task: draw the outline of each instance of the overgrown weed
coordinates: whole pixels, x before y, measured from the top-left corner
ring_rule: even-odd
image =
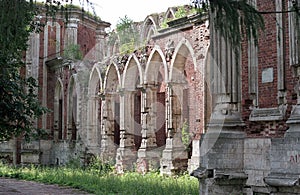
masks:
[[[187,174],[178,175],[177,177],[162,176],[157,172],[149,172],[144,175],[134,172],[126,172],[121,175],[117,175],[113,170],[113,166],[107,162],[103,163],[100,159],[96,159],[96,161],[86,168],[71,168],[67,166],[63,167],[49,167],[37,166],[15,167],[2,164],[0,166],[0,176],[41,182],[46,183],[63,185],[64,186],[69,186],[83,190],[90,193],[97,194],[158,194],[187,195],[198,194],[199,188],[197,179],[191,177]]]

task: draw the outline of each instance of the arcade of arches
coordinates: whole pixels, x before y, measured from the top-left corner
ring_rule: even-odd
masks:
[[[299,128],[300,120],[300,82],[299,31],[300,21],[296,12],[285,12],[286,8],[300,4],[300,0],[264,0],[258,1],[254,0],[250,2],[260,9],[277,13],[271,16],[264,14],[266,33],[260,37],[257,45],[251,40],[243,39],[240,47],[233,48],[214,26],[210,25],[206,16],[190,15],[175,19],[176,7],[168,8],[166,12],[147,16],[144,21],[135,24],[141,39],[145,44],[128,54],[119,54],[119,40],[111,40],[105,30],[110,24],[103,21],[96,21],[87,16],[82,20],[81,12],[74,10],[68,23],[62,18],[52,22],[48,21],[43,32],[30,34],[26,56],[26,75],[36,78],[41,86],[37,92],[42,103],[53,111],[35,122],[37,126],[46,130],[49,135],[47,139],[36,140],[29,143],[18,140],[15,153],[12,142],[0,143],[0,154],[7,159],[16,154],[18,163],[54,164],[62,165],[75,158],[86,164],[91,156],[100,156],[103,160],[113,161],[118,172],[135,168],[141,172],[159,168],[162,174],[171,174],[186,170],[199,179],[201,194],[299,194],[300,156]],[[84,58],[80,60],[68,59],[63,52],[65,47],[79,45]],[[165,18],[174,18],[167,28],[160,28]],[[43,15],[40,20],[46,20]]]

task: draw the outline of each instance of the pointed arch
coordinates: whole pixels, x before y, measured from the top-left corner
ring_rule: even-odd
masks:
[[[121,98],[121,107],[123,111],[121,114],[122,123],[121,126],[124,132],[120,132],[126,134],[127,143],[130,143],[131,145],[126,147],[130,147],[135,150],[139,149],[142,140],[141,133],[141,90],[143,82],[143,69],[138,59],[134,53],[129,58],[125,67],[122,80],[122,88],[124,92],[123,98]],[[121,142],[126,141],[121,138]],[[131,139],[133,141],[127,141]]]
[[[165,119],[166,108],[165,110],[166,102],[166,84],[168,81],[168,69],[166,61],[163,53],[161,49],[157,46],[155,46],[149,56],[148,63],[147,61],[144,82],[146,89],[145,95],[146,97],[146,107],[149,111],[149,115],[157,116],[152,118],[149,124],[144,125],[151,129],[150,132],[155,132],[151,136],[155,137],[155,145],[162,150],[166,142],[166,126]]]
[[[168,128],[174,129],[177,135],[173,136],[175,140],[181,137],[182,129],[185,128],[186,133],[195,133],[196,129],[200,131],[200,126],[198,121],[202,121],[201,116],[201,106],[204,106],[201,100],[199,99],[203,98],[199,92],[198,93],[197,84],[203,82],[201,78],[203,74],[202,74],[197,70],[195,54],[193,47],[187,39],[182,39],[175,48],[171,64],[169,79],[170,83],[170,108],[170,120],[174,122]],[[192,139],[187,143],[182,143],[183,144],[190,149],[188,155],[187,153],[187,158],[191,158],[192,146]],[[176,142],[181,143],[181,140],[179,140]],[[181,157],[184,158],[184,155]]]
[[[63,105],[64,105],[63,87],[63,83],[61,79],[59,78],[56,83],[55,87],[54,102],[54,139],[59,140],[63,139],[64,123],[64,116],[63,118],[64,109]]]
[[[169,7],[165,13],[165,19],[174,19],[175,17],[175,13],[177,8],[171,7],[170,8]]]
[[[181,77],[183,72],[185,68],[185,65],[189,57],[193,66],[195,71],[197,68],[197,61],[195,55],[195,53],[193,47],[190,42],[186,39],[182,39],[184,40],[181,40],[175,49],[174,52],[173,56],[174,56],[171,61],[170,75],[169,80],[174,82],[175,81],[182,79]]]
[[[96,63],[93,67],[90,74],[89,79],[88,95],[91,96],[96,95],[98,92],[103,90],[103,84],[101,74],[100,68],[101,64]]]
[[[108,67],[106,73],[104,81],[104,93],[105,99],[102,103],[103,109],[102,107],[103,113],[103,124],[101,144],[105,143],[102,149],[106,152],[106,155],[115,155],[118,147],[120,143],[120,94],[122,90],[121,85],[121,76],[118,67],[116,63],[112,62]]]
[[[100,68],[102,64],[98,63],[93,65],[93,67],[91,71],[89,79],[88,96],[88,105],[87,122],[88,120],[87,126],[87,130],[86,134],[87,140],[87,146],[90,152],[94,154],[99,154],[100,150],[99,149],[101,146],[101,132],[102,114],[101,109],[102,111],[102,101],[99,95],[103,90],[103,84],[101,74],[101,70]]]
[[[68,126],[67,135],[67,139],[72,140],[76,140],[77,138],[78,123],[79,117],[79,105],[78,107],[79,97],[80,93],[78,84],[77,79],[77,75],[72,75],[70,78],[68,86],[67,103],[67,128]]]
[[[105,93],[116,93],[119,87],[120,89],[121,85],[121,78],[119,70],[117,65],[113,62],[108,67],[105,75],[104,84],[104,89]]]
[[[158,47],[160,46],[155,46],[151,52],[149,56],[148,63],[147,61],[146,67],[144,81],[147,84],[158,84],[159,82],[163,82],[167,83],[168,81],[168,70],[167,63],[164,56],[163,51]],[[161,75],[164,78],[160,78]]]
[[[147,16],[145,19],[142,27],[141,40],[149,41],[151,38],[151,36],[157,33],[158,27],[159,25],[156,18],[159,16],[153,15],[149,15],[151,16]]]
[[[143,69],[138,59],[135,54],[132,54],[129,58],[126,64],[123,74],[122,81],[122,85],[120,86],[126,90],[135,90],[136,87],[143,84]]]

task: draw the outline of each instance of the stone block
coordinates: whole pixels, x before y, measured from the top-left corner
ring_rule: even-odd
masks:
[[[21,156],[21,163],[24,164],[39,164],[40,162],[40,158],[39,153],[22,153]]]

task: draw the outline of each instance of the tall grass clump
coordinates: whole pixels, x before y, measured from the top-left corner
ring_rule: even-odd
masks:
[[[186,174],[185,175],[169,177],[170,176],[162,176],[156,172],[147,173],[143,175],[136,172],[126,172],[120,176],[113,171],[112,167],[107,164],[101,164],[101,161],[96,161],[91,167],[81,168],[57,167],[29,166],[23,167],[14,167],[1,164],[0,167],[0,177],[7,177],[40,182],[51,184],[58,184],[64,186],[68,186],[86,191],[87,192],[95,194],[137,194],[141,195],[145,194],[167,195],[171,194],[176,195],[198,194],[199,187],[197,179],[193,178]]]

